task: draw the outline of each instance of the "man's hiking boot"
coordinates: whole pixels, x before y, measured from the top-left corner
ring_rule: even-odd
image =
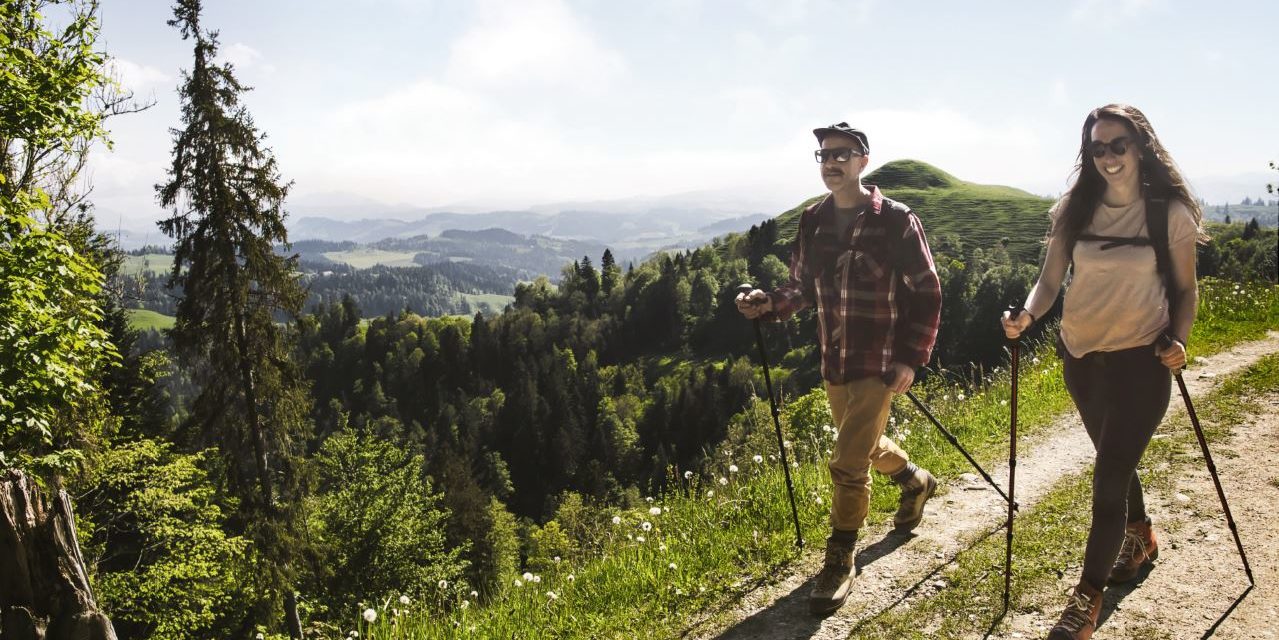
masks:
[[[1109,583],[1114,584],[1130,582],[1137,576],[1143,565],[1150,563],[1158,558],[1158,545],[1149,519],[1128,524],[1120,551],[1109,577]]]
[[[901,492],[899,508],[894,517],[895,529],[900,532],[909,532],[916,528],[922,519],[925,504],[934,494],[937,488],[937,481],[933,475],[924,469],[916,467],[913,473],[904,479],[898,481],[901,487]]]
[[[1102,603],[1102,592],[1093,588],[1082,580],[1072,591],[1065,609],[1056,625],[1050,631],[1047,640],[1090,640],[1097,625]]]
[[[851,539],[837,541],[833,535],[827,542],[824,564],[816,579],[809,598],[810,612],[819,615],[830,615],[844,604],[850,590],[854,568],[854,551],[856,540],[855,534]]]

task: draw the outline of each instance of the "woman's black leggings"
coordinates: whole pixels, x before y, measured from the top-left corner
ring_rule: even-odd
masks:
[[[1170,396],[1170,372],[1155,355],[1153,345],[1113,352],[1094,352],[1079,358],[1072,357],[1062,349],[1064,380],[1096,451],[1093,485],[1092,521],[1084,559],[1083,579],[1095,588],[1103,589],[1122,543],[1127,523],[1143,520],[1146,516],[1142,488],[1136,472],[1137,465],[1167,409]]]

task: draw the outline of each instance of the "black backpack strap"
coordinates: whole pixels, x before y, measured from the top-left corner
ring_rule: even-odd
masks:
[[[908,225],[911,212],[910,208],[906,205],[897,201],[884,197],[881,206],[881,214],[886,216],[886,232],[890,244],[889,259],[893,270],[900,272],[903,258],[900,246]]]
[[[1151,244],[1155,253],[1157,270],[1163,280],[1168,300],[1170,319],[1177,302],[1177,293],[1174,283],[1168,231],[1168,217],[1169,209],[1167,197],[1146,197],[1146,225]]]

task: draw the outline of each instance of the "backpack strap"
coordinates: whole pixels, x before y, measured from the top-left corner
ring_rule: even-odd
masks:
[[[1163,280],[1168,301],[1170,317],[1177,304],[1177,292],[1174,285],[1168,230],[1168,220],[1169,204],[1166,197],[1146,197],[1146,225],[1151,245],[1155,253],[1157,270]]]
[[[890,249],[889,254],[889,260],[893,270],[900,273],[902,263],[904,259],[899,247],[908,225],[911,210],[907,205],[884,196],[881,205],[881,214],[886,216],[886,231]]]

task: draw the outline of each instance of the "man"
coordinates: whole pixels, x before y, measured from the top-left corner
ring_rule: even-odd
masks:
[[[870,467],[891,477],[901,488],[901,501],[893,522],[899,531],[912,531],[921,521],[925,503],[936,491],[936,478],[910,462],[906,453],[883,435],[894,393],[905,393],[913,383],[915,370],[928,362],[940,322],[940,284],[920,221],[906,206],[884,197],[877,187],[860,182],[870,154],[867,136],[843,122],[814,130],[821,149],[815,152],[829,195],[803,212],[791,254],[789,282],[770,293],[759,290],[737,296],[736,304],[745,317],[781,320],[808,306],[817,307],[821,367],[838,436],[829,466],[834,484],[831,517],[832,533],[827,542],[825,561],[810,595],[810,610],[825,616],[844,604],[854,574],[853,554],[858,532],[867,516],[870,493]]]

